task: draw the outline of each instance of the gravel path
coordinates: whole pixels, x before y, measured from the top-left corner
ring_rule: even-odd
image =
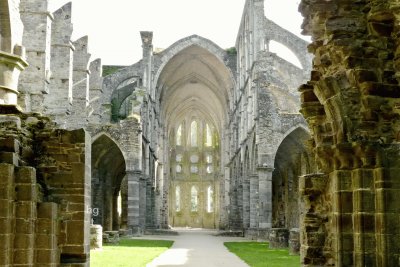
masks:
[[[175,266],[202,267],[248,267],[248,265],[235,255],[229,252],[223,244],[224,242],[235,241],[246,241],[246,239],[237,237],[227,237],[213,236],[217,231],[200,229],[185,229],[173,229],[179,232],[179,235],[175,236],[145,236],[140,239],[162,239],[175,241],[172,247],[148,264],[147,267],[171,267]]]

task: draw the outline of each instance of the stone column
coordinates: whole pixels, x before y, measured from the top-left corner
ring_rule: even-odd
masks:
[[[148,177],[143,177],[143,175],[142,175],[139,181],[139,185],[140,189],[139,194],[139,215],[140,213],[139,221],[139,225],[143,231],[146,225],[146,205],[147,201],[146,197],[147,197],[146,189],[146,185],[147,181],[146,178]]]
[[[324,266],[326,262],[326,258],[323,254],[323,248],[327,236],[326,227],[323,226],[325,217],[327,217],[326,210],[327,208],[323,201],[321,195],[324,191],[327,183],[328,177],[324,174],[310,174],[308,175],[300,176],[299,187],[300,194],[304,205],[304,209],[300,219],[300,238],[301,244],[300,251],[301,263],[310,266]],[[341,237],[337,235],[336,245],[341,246]]]
[[[244,178],[243,185],[243,228],[246,229],[250,227],[250,177],[246,175]]]
[[[87,114],[89,103],[89,77],[90,73],[89,68],[89,60],[91,55],[88,52],[88,38],[89,37],[85,36],[73,42],[75,49],[73,59],[73,77],[72,100],[72,117],[68,121],[68,126],[79,128],[84,127],[87,123]]]
[[[256,229],[258,228],[259,216],[258,210],[259,202],[259,191],[258,193],[259,187],[259,180],[258,175],[251,175],[250,178],[250,228],[252,229]]]
[[[53,15],[49,12],[48,5],[48,0],[40,0],[30,1],[24,0],[20,2],[20,10],[21,18],[24,24],[23,44],[26,49],[26,55],[30,66],[21,74],[20,79],[19,89],[21,93],[18,99],[18,104],[27,112],[34,112],[43,113],[43,108],[44,94],[49,93],[48,89],[48,85],[50,81],[50,57],[51,26],[53,19]]]
[[[101,122],[102,113],[105,112],[100,108],[102,107],[101,98],[103,93],[102,86],[103,82],[102,71],[102,64],[100,59],[96,59],[90,63],[89,69],[90,73],[89,86],[89,95],[90,111],[93,111],[89,119],[91,123],[100,124]]]
[[[117,194],[113,194],[112,205],[113,205],[112,210],[112,230],[114,231],[118,231],[119,229],[119,221],[118,204],[118,192]]]
[[[272,174],[274,169],[271,167],[258,167],[259,181],[259,221],[258,225],[259,229],[267,229],[272,227]]]
[[[140,178],[142,174],[141,171],[135,170],[127,170],[128,190],[128,226],[132,231],[133,235],[141,235],[142,231],[140,225],[140,182]]]
[[[53,13],[54,19],[52,26],[51,41],[51,68],[52,74],[50,79],[49,90],[52,94],[45,95],[45,114],[49,114],[55,116],[56,120],[59,124],[63,124],[66,120],[65,116],[70,112],[70,107],[72,99],[72,93],[73,53],[75,49],[70,39],[71,37],[73,28],[71,20],[72,6],[71,2],[66,4],[55,12]]]
[[[120,228],[123,229],[127,229],[128,223],[128,191],[127,176],[125,176],[122,181],[121,186],[121,224]]]
[[[19,1],[5,1],[5,3],[0,10],[0,17],[2,22],[0,26],[1,35],[0,42],[0,105],[10,105],[15,106],[17,105],[18,85],[18,79],[20,74],[28,65],[25,59],[25,50],[22,44],[23,25],[20,18],[19,7]]]

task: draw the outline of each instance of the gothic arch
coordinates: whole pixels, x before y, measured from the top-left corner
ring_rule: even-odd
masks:
[[[284,134],[275,154],[274,163],[274,170],[272,174],[272,219],[273,227],[290,229],[299,227],[299,192],[298,188],[299,184],[299,176],[304,175],[304,165],[310,166],[307,148],[304,142],[310,138],[310,136],[306,128],[302,125],[296,125],[289,130]]]
[[[217,64],[225,67],[224,76],[226,76],[225,80],[226,99],[231,99],[232,92],[235,87],[235,81],[234,77],[233,72],[225,63],[228,56],[225,50],[224,50],[211,41],[207,39],[197,35],[193,35],[188,37],[187,37],[180,40],[171,45],[171,46],[159,54],[160,58],[159,66],[153,79],[154,83],[152,87],[155,91],[154,95],[156,99],[162,98],[162,92],[164,88],[164,84],[160,84],[160,79],[162,75],[166,68],[173,58],[180,54],[185,50],[191,47],[197,47],[202,49],[206,53],[214,56],[215,62],[212,64]]]
[[[111,230],[118,230],[120,225],[120,221],[117,209],[118,196],[122,186],[122,182],[125,176],[126,165],[124,155],[115,141],[106,133],[98,134],[92,143],[92,208],[97,208],[99,212],[97,216],[93,216],[93,221],[98,224],[102,225],[104,229]]]
[[[307,71],[311,70],[311,55],[304,52],[308,50],[307,49],[308,42],[304,41],[305,40],[300,39],[292,33],[284,29],[269,19],[265,18],[265,24],[264,29],[268,34],[268,39],[280,43],[285,46],[294,53],[299,60],[302,66],[303,70]]]

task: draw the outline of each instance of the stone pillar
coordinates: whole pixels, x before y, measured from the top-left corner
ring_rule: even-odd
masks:
[[[267,229],[272,227],[272,178],[273,168],[269,167],[258,167],[259,181],[259,223],[258,225],[259,229]]]
[[[142,175],[139,181],[139,188],[140,186],[139,193],[139,217],[139,224],[142,230],[144,230],[146,225],[146,216],[147,212],[146,210],[147,196],[146,187],[147,181],[143,175]]]
[[[256,229],[258,228],[259,214],[258,216],[259,195],[259,191],[258,193],[259,187],[259,182],[258,175],[251,175],[250,178],[250,228],[252,229]]]
[[[112,230],[114,231],[118,231],[120,227],[118,226],[120,225],[119,221],[118,204],[118,192],[117,194],[113,194],[112,205],[113,205],[112,210]]]
[[[2,241],[0,243],[0,266],[12,266],[13,244],[13,240],[14,230],[12,226],[14,223],[13,205],[14,199],[15,189],[14,166],[10,164],[0,163],[0,177],[3,177],[0,180],[0,186],[3,190],[0,190],[0,222],[2,226],[0,228],[0,237]],[[28,228],[33,226],[33,222],[27,225]]]
[[[121,224],[120,228],[123,229],[127,229],[128,223],[128,185],[127,176],[125,176],[122,181],[121,186]]]
[[[30,66],[21,74],[19,88],[21,94],[18,99],[18,104],[27,112],[32,112],[43,113],[43,108],[44,94],[49,93],[48,89],[48,85],[50,81],[50,57],[51,25],[53,20],[53,16],[49,11],[48,0],[38,0],[34,1],[22,0],[20,3],[20,10],[21,18],[24,24],[23,46],[26,48],[26,55]]]
[[[142,235],[142,230],[140,224],[140,178],[142,174],[141,171],[133,170],[127,170],[126,172],[128,183],[128,226],[132,231],[133,235]]]
[[[300,233],[298,228],[292,228],[291,230],[290,228],[289,239],[289,254],[292,255],[299,255],[300,251]]]
[[[88,38],[89,37],[85,36],[72,43],[75,48],[73,56],[73,75],[72,98],[72,117],[68,121],[68,125],[77,128],[85,127],[87,123],[87,114],[89,102],[89,76],[90,72],[88,68],[89,66],[89,60],[91,55],[88,52]]]
[[[100,124],[102,115],[104,111],[101,109],[102,105],[101,97],[103,92],[102,89],[103,80],[102,73],[102,64],[100,59],[96,59],[90,63],[89,69],[90,73],[89,86],[89,100],[91,111],[93,111],[89,117],[89,122],[96,124]]]
[[[2,5],[0,9],[0,19],[5,22],[0,24],[0,30],[1,34],[0,43],[0,105],[9,105],[16,106],[17,104],[18,88],[18,81],[20,73],[29,65],[25,60],[25,50],[22,44],[23,25],[20,18],[19,7],[19,1],[15,1],[5,0],[6,4]]]
[[[250,177],[246,175],[244,178],[243,185],[243,228],[246,229],[250,227]]]
[[[271,228],[269,232],[269,247],[274,249],[283,248],[287,248],[289,244],[289,233],[288,229],[282,228]]]
[[[112,192],[110,192],[111,185],[107,185],[106,183],[105,188],[104,197],[103,204],[104,202],[103,222],[103,227],[104,231],[112,231],[113,215],[113,197]]]
[[[101,225],[91,225],[90,232],[91,230],[90,244],[90,248],[93,249],[102,249],[102,233],[103,233]]]
[[[323,224],[327,222],[325,220],[326,216],[325,212],[327,208],[320,195],[324,192],[328,179],[326,174],[311,174],[309,175],[300,176],[299,187],[300,194],[304,205],[304,210],[300,219],[300,235],[301,245],[300,249],[301,263],[305,265],[314,266],[324,266],[326,259],[323,253],[323,247],[327,236],[326,229]],[[339,235],[338,237],[337,244],[341,243]]]
[[[45,113],[55,117],[57,123],[61,124],[65,124],[66,120],[65,116],[70,113],[70,106],[72,102],[72,96],[73,52],[75,49],[71,41],[71,37],[73,28],[71,20],[71,12],[72,4],[69,2],[53,13],[54,19],[52,26],[51,41],[51,68],[52,74],[50,79],[49,90],[50,94],[45,95]]]
[[[143,80],[143,85],[150,90],[151,86],[152,76],[151,78],[152,72],[152,59],[153,47],[152,42],[153,36],[153,32],[147,31],[142,31],[140,32],[142,41],[143,57],[143,62],[144,62],[143,66],[144,70],[143,71],[144,75]],[[151,95],[154,100],[154,92],[152,92]]]
[[[47,186],[52,189],[51,198],[60,202],[60,210],[59,219],[61,219],[60,235],[59,244],[61,248],[61,262],[68,262],[68,264],[78,263],[82,266],[89,266],[90,240],[90,223],[91,215],[88,208],[91,206],[91,162],[90,158],[91,154],[91,142],[90,135],[81,129],[76,131],[56,130],[48,136],[42,134],[41,138],[43,138],[42,147],[39,148],[44,159],[47,159],[46,163],[50,162],[54,165],[47,165],[39,163],[38,172],[41,172],[42,177],[46,177],[45,181]]]

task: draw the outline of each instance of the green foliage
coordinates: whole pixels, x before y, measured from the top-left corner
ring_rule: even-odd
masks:
[[[225,242],[224,244],[228,249],[230,251],[235,254],[252,267],[300,267],[300,256],[290,256],[287,249],[269,249],[269,246],[267,242]]]
[[[125,67],[125,66],[109,65],[104,65],[102,68],[102,76],[104,77],[108,75],[112,74],[116,72],[120,69]]]
[[[230,47],[232,48],[227,48],[226,51],[228,55],[236,55],[237,53],[236,47]]]
[[[133,267],[131,266],[140,267],[144,267],[155,258],[170,247],[171,247],[174,241],[160,240],[150,240],[128,239],[121,239],[118,245],[108,244],[104,245],[102,250],[91,250],[91,262],[90,266],[95,267]]]

